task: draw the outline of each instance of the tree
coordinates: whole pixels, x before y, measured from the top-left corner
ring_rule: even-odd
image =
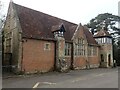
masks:
[[[116,15],[113,15],[109,13],[103,13],[105,14],[100,14],[94,18],[90,20],[90,21],[87,25],[89,29],[90,27],[90,30],[92,33],[93,34],[98,31],[104,26],[106,29],[104,30],[115,31],[110,33],[113,35],[115,34],[120,35],[120,29],[116,27],[116,25],[119,21],[120,23],[120,17]]]
[[[3,14],[4,7],[2,2],[0,0],[0,53],[2,56],[2,58],[0,57],[3,61],[3,54],[4,56],[3,52],[4,48],[3,50],[3,41],[2,37],[3,37],[2,33],[2,29],[5,21],[5,14]]]
[[[120,23],[120,17],[116,15],[113,15],[109,13],[103,13],[105,14],[100,14],[94,18],[90,20],[90,21],[87,25],[90,30],[91,31],[93,35],[103,27],[105,28],[105,30],[109,31],[109,32],[113,38],[113,56],[115,60],[116,60],[118,65],[120,65],[120,59],[119,61],[120,55],[120,28],[116,27],[117,23]]]
[[[0,0],[0,33],[2,29],[4,24],[5,19],[5,15],[2,13],[4,8],[3,4]]]

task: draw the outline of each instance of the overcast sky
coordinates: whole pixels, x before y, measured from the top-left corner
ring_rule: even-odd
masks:
[[[13,2],[19,4],[33,9],[36,10],[49,14],[53,16],[55,16],[77,24],[80,23],[84,24],[88,23],[91,19],[95,17],[99,14],[104,13],[111,13],[115,15],[118,15],[118,1],[120,0],[13,0]],[[5,7],[7,8],[10,1],[11,0],[0,0],[1,1],[3,2]],[[4,10],[7,11],[7,9]]]

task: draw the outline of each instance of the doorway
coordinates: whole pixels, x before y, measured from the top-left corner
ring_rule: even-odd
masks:
[[[101,56],[101,62],[104,62],[104,57],[102,53]]]
[[[5,57],[3,61],[2,62],[2,72],[12,72],[12,53],[5,53]]]
[[[108,58],[108,66],[111,66],[111,55],[109,53]]]
[[[102,67],[104,60],[104,55],[102,53],[100,57],[101,57],[100,67],[101,65]]]

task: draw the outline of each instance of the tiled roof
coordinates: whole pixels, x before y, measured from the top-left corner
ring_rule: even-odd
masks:
[[[17,4],[13,3],[15,6],[17,13],[20,23],[22,30],[22,37],[28,38],[41,39],[47,39],[54,40],[54,37],[52,31],[53,33],[55,29],[60,29],[60,28],[62,24],[65,28],[65,31],[64,36],[65,40],[70,41],[71,41],[72,38],[78,25],[67,21],[53,16],[47,14],[34,10],[31,9]],[[91,33],[90,33],[88,29],[83,26],[84,28],[84,33],[89,44],[97,44]]]
[[[86,26],[83,26],[83,31],[86,37],[88,44],[98,45],[98,43],[96,41],[93,37],[93,36],[90,32]]]
[[[97,31],[99,32],[93,36],[96,37],[105,37],[103,36],[107,37],[105,36],[110,37],[111,37],[111,36],[108,31],[107,31],[103,29],[99,30],[101,31]]]
[[[60,26],[58,25],[62,24],[64,25],[66,30],[65,30],[66,32],[64,34],[65,40],[71,41],[71,39],[76,29],[77,25],[77,24],[72,23],[61,19],[47,14],[34,10],[31,9],[17,4],[14,4],[16,9],[17,13],[21,26],[23,34],[23,37],[30,38],[34,38],[38,39],[39,38],[50,39],[54,39],[54,37],[52,31],[51,31],[54,26],[57,28],[60,28],[55,26]]]

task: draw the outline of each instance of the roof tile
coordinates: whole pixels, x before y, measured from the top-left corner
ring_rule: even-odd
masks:
[[[16,9],[19,19],[23,33],[23,37],[32,38],[32,37],[37,38],[47,38],[45,39],[49,38],[54,39],[54,37],[52,31],[51,31],[53,26],[56,26],[62,23],[64,24],[66,31],[64,34],[65,39],[69,41],[71,41],[71,39],[75,31],[75,29],[77,26],[77,24],[72,23],[61,19],[47,14],[34,10],[31,9],[17,4],[14,4],[16,8]]]
[[[91,44],[98,45],[98,44],[95,39],[94,39],[92,34],[90,32],[86,26],[83,26],[83,31],[86,37],[88,44]]]
[[[111,36],[108,31],[107,31],[103,29],[99,30],[101,31],[97,31],[99,32],[93,36],[96,37],[102,37],[106,36],[111,37]]]

